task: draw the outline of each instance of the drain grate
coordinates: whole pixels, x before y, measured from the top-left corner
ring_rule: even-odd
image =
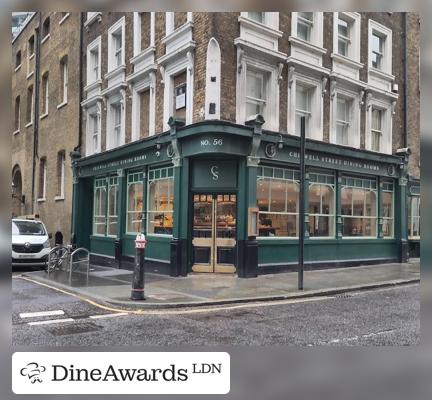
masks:
[[[82,323],[80,324],[73,324],[61,326],[51,327],[46,327],[45,330],[54,336],[59,336],[79,334],[90,332],[94,332],[103,329],[102,327],[97,325],[93,323]]]
[[[340,293],[342,294],[338,294],[333,297],[338,298],[344,299],[347,298],[352,298],[353,296],[353,294],[345,293]]]

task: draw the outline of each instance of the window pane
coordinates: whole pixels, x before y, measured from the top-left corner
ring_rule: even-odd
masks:
[[[110,186],[109,188],[108,205],[108,235],[116,235],[117,233],[117,206],[118,186],[116,185],[114,186]]]
[[[344,145],[348,145],[348,129],[346,125],[345,124],[337,123],[336,128],[336,143]]]
[[[321,213],[324,214],[334,214],[334,192],[333,188],[327,185],[321,185],[322,208]]]
[[[343,236],[357,236],[376,237],[376,218],[343,218]]]
[[[361,189],[353,188],[353,215],[360,216],[366,215],[364,213],[364,209],[365,193],[363,189]]]
[[[375,130],[381,131],[382,127],[382,110],[374,109],[372,111],[372,129]]]
[[[298,184],[293,182],[289,182],[288,184],[287,182],[287,212],[296,213],[298,212],[299,192],[299,186]]]
[[[148,217],[148,233],[155,234],[172,234],[173,222],[174,183],[174,179],[170,177],[171,178],[161,178],[149,182],[148,191],[148,204],[147,208],[148,212],[147,219]],[[160,177],[162,175],[166,176],[164,169],[154,170],[156,178],[156,175]]]
[[[384,40],[385,39],[376,34],[372,34],[372,39],[371,43],[372,51],[383,54],[382,53],[383,51]]]
[[[311,237],[325,237],[334,236],[333,221],[333,217],[321,216],[311,215],[309,218],[309,233]]]
[[[376,216],[376,196],[375,192],[366,190],[365,193],[365,215],[368,216]]]
[[[309,189],[309,213],[312,214],[320,214],[321,212],[321,186],[319,185],[311,185]]]
[[[143,185],[141,182],[137,182],[128,185],[127,214],[127,232],[133,233],[137,233],[141,232],[141,225],[143,206]]]
[[[264,13],[262,12],[248,12],[248,16],[249,18],[261,23],[265,22],[264,21]]]
[[[312,23],[313,21],[313,12],[299,12],[298,15],[298,17],[302,18]]]
[[[337,118],[338,120],[348,122],[348,101],[345,99],[338,97],[337,100]]]
[[[286,208],[285,206],[286,200],[286,183],[281,180],[272,180],[271,185],[271,204],[270,211],[277,212],[285,212]]]
[[[383,192],[382,200],[383,204],[383,217],[387,217],[392,218],[393,216],[393,196],[391,192]]]
[[[391,219],[384,219],[383,222],[383,236],[386,237],[392,237],[393,235],[393,220]]]
[[[264,99],[264,78],[263,74],[251,71],[248,71],[247,74],[246,93],[248,97],[251,97],[259,99]]]
[[[342,215],[352,215],[352,188],[349,188],[343,187],[341,191],[341,211]]]
[[[269,191],[270,185],[269,180],[259,179],[258,178],[257,185],[257,202],[259,209],[259,211],[269,211]]]
[[[281,214],[261,213],[259,215],[259,236],[269,237],[273,236],[286,237],[293,237],[297,236],[298,215]]]
[[[343,36],[345,37],[349,37],[349,26],[348,22],[344,20],[339,18],[338,21],[338,34]]]
[[[310,112],[310,94],[308,89],[300,85],[296,85],[296,109],[298,110]]]

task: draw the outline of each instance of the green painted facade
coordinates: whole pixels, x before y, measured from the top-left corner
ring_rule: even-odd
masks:
[[[147,179],[150,168],[173,166],[174,184],[174,194],[172,235],[151,235],[146,232],[147,214],[143,213],[142,231],[147,238],[146,258],[150,261],[167,265],[171,275],[184,275],[191,271],[192,259],[192,196],[199,193],[232,194],[237,195],[237,224],[236,228],[237,250],[237,271],[239,276],[255,276],[260,273],[289,268],[296,265],[298,254],[298,238],[257,238],[248,236],[248,208],[257,206],[257,176],[262,166],[295,169],[299,166],[299,138],[262,130],[258,119],[250,126],[242,126],[226,122],[204,122],[186,126],[171,119],[169,132],[137,141],[103,153],[76,160],[74,166],[73,236],[77,245],[89,248],[92,253],[113,258],[115,254],[115,241],[120,239],[123,258],[134,257],[134,235],[126,233],[127,174],[131,171],[142,171],[144,191],[143,210],[147,207]],[[318,264],[335,264],[406,260],[408,247],[407,224],[408,179],[406,157],[379,154],[321,142],[307,140],[305,188],[309,186],[309,174],[315,172],[332,173],[335,178],[335,234],[333,238],[324,239],[312,238],[306,234],[305,247],[305,263]],[[378,226],[376,238],[352,238],[342,237],[340,190],[342,179],[347,176],[376,179],[378,187],[378,204],[381,204],[383,182],[392,182],[394,189],[394,238],[382,238],[382,209],[378,207]],[[92,234],[93,210],[93,183],[96,178],[113,176],[118,176],[119,188],[117,202],[117,233],[115,237],[101,237]],[[257,245],[257,251],[251,262],[249,248]],[[306,213],[306,233],[308,229],[309,217]],[[305,199],[307,212],[308,195]]]

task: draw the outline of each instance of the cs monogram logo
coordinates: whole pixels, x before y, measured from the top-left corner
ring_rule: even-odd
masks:
[[[212,179],[214,180],[218,180],[219,179],[219,175],[218,166],[215,165],[210,168],[211,174],[213,175]]]
[[[44,366],[39,366],[39,364],[35,362],[30,362],[26,367],[22,368],[20,372],[22,376],[27,376],[33,385],[36,382],[42,382],[40,375],[47,370]]]

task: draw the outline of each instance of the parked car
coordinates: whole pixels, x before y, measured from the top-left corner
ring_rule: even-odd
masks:
[[[46,268],[48,254],[51,250],[50,241],[51,235],[48,234],[45,226],[40,220],[21,219],[12,219],[12,267],[23,266]]]

